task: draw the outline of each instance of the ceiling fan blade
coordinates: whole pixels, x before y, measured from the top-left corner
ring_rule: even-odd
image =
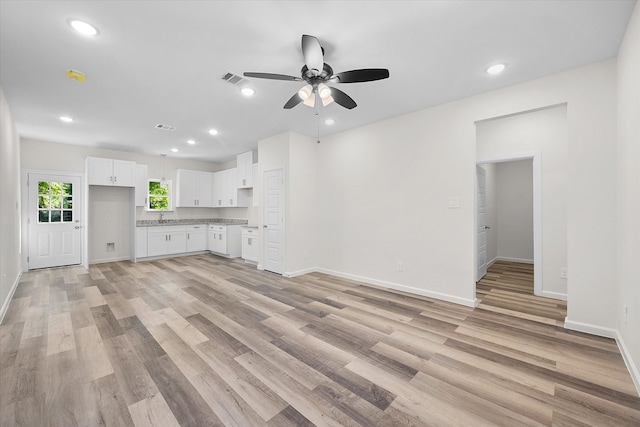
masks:
[[[302,100],[298,94],[297,91],[285,104],[283,108],[286,109],[290,109],[294,107],[299,104]]]
[[[302,35],[302,51],[305,63],[308,69],[314,71],[318,76],[323,69],[324,62],[322,49],[318,40],[316,37],[308,35]]]
[[[352,70],[339,73],[335,74],[332,78],[337,78],[337,83],[352,83],[373,81],[378,80],[385,79],[389,77],[389,73],[388,69],[372,68],[374,69],[364,69]]]
[[[357,105],[355,101],[352,98],[342,91],[332,86],[331,91],[331,96],[336,103],[348,109],[354,109]]]
[[[287,75],[270,73],[252,72],[246,72],[242,74],[246,77],[251,77],[256,78],[276,80],[295,81],[303,81],[300,77],[291,76]]]

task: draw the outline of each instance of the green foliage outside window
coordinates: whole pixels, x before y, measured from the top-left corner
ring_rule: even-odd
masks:
[[[56,182],[42,181],[38,181],[38,222],[43,223],[48,223],[73,222],[73,187],[72,183]]]
[[[170,182],[167,182],[167,185],[163,187],[159,180],[149,180],[149,184],[148,189],[149,189],[148,198],[149,203],[148,208],[150,210],[154,210],[161,211],[170,209]]]

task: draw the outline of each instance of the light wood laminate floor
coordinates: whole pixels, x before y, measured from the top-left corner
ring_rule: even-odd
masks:
[[[565,303],[532,296],[532,266],[497,262],[476,288],[482,303],[474,309],[432,299],[385,290],[321,274],[311,274],[291,279],[256,270],[254,266],[208,254],[141,263],[119,262],[96,265],[87,270],[77,267],[25,272],[0,329],[0,426],[339,426],[489,426],[640,426],[640,401],[614,340],[564,330]]]

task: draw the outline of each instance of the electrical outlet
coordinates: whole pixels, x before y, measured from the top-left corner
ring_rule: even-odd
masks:
[[[569,278],[568,277],[568,269],[566,268],[561,268],[560,271],[560,278],[565,279]]]
[[[396,266],[396,271],[401,272],[403,269],[403,262],[401,261],[397,261]]]

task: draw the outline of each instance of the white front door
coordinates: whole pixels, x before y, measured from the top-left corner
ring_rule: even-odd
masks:
[[[484,277],[487,273],[487,251],[486,212],[486,171],[477,165],[477,245],[477,264],[478,268],[476,281],[478,281]]]
[[[29,174],[28,180],[29,196],[28,231],[29,237],[28,268],[32,269],[80,264],[82,261],[81,234],[81,179],[77,176],[38,174]]]
[[[263,225],[264,237],[264,259],[263,266],[264,270],[282,274],[284,270],[284,200],[283,169],[264,172],[263,181],[263,209],[264,221]]]

